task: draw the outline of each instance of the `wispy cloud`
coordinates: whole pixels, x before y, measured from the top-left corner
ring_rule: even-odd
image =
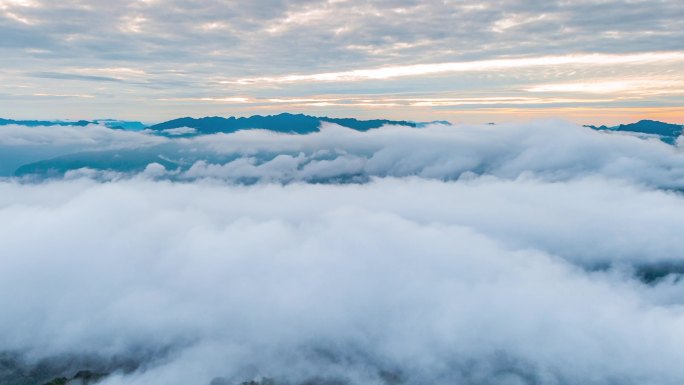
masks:
[[[221,81],[226,84],[279,83],[312,82],[354,82],[368,80],[380,80],[414,76],[432,75],[459,72],[475,72],[502,71],[525,68],[578,66],[583,67],[629,65],[642,65],[667,62],[680,63],[684,62],[684,52],[652,52],[646,53],[613,55],[601,54],[531,57],[463,62],[437,63],[387,67],[370,69],[360,69],[348,71],[311,74],[298,74],[268,77],[249,78]]]
[[[621,80],[604,80],[598,79],[592,82],[580,81],[572,83],[563,83],[541,84],[525,89],[525,91],[539,93],[578,93],[601,94],[610,94],[649,95],[663,95],[667,94],[676,95],[680,95],[684,94],[684,76],[680,77],[676,75],[668,79],[657,76],[652,78],[629,79]]]
[[[234,103],[248,103],[251,99],[247,97],[196,97],[194,98],[159,98],[158,100],[162,101],[181,102],[206,102],[227,104]]]

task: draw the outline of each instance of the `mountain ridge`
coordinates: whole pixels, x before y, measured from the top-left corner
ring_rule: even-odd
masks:
[[[43,126],[86,126],[92,124],[101,124],[112,129],[117,129],[138,131],[148,127],[144,123],[137,121],[131,121],[111,119],[80,120],[76,121],[62,120],[17,120],[0,118],[0,126],[7,125],[18,125],[30,127]]]
[[[637,133],[649,135],[655,135],[660,138],[663,142],[673,144],[676,140],[684,131],[684,125],[668,123],[654,120],[644,119],[634,123],[622,124],[615,126],[609,126],[603,125],[599,126],[591,125],[583,125],[586,127],[599,131],[613,131]]]
[[[42,126],[86,126],[92,124],[103,125],[111,129],[135,131],[148,130],[157,135],[170,136],[190,136],[220,133],[231,133],[242,130],[255,129],[262,129],[282,133],[305,134],[319,131],[321,123],[332,123],[359,131],[366,131],[386,125],[393,125],[415,127],[421,127],[431,123],[451,125],[448,121],[419,122],[403,120],[377,119],[364,120],[353,118],[335,118],[324,116],[315,116],[303,114],[284,113],[272,115],[254,115],[247,117],[234,117],[208,116],[196,118],[192,117],[182,117],[154,124],[148,125],[138,121],[131,121],[112,119],[77,120],[19,120],[0,118],[0,126],[16,124],[29,127]],[[586,124],[582,126],[599,131],[614,131],[657,136],[665,142],[672,144],[684,131],[684,124],[676,124],[647,119],[643,119],[636,122],[611,126]]]
[[[199,134],[230,133],[246,129],[264,129],[277,132],[303,134],[317,132],[322,122],[332,123],[360,131],[365,131],[385,125],[398,125],[416,127],[421,123],[402,120],[391,120],[383,119],[361,120],[353,118],[341,118],[319,117],[302,114],[281,113],[276,115],[255,115],[248,117],[223,117],[215,116],[198,118],[186,117],[179,118],[149,126],[148,129],[162,132],[166,130],[176,129],[185,127],[195,129]]]

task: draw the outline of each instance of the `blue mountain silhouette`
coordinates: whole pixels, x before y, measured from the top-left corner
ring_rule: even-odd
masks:
[[[616,130],[621,131],[638,132],[656,135],[678,137],[682,132],[683,126],[681,125],[667,123],[651,120],[642,120],[638,122],[630,124],[622,124],[617,126]]]
[[[134,130],[135,131],[144,129],[146,125],[137,121],[129,121],[110,119],[84,120],[74,121],[52,120],[20,120],[4,119],[0,118],[0,126],[7,125],[17,125],[33,127],[40,126],[86,126],[90,124],[102,124],[109,128],[116,129]]]
[[[230,133],[240,130],[249,129],[264,129],[278,132],[304,134],[319,131],[321,122],[329,122],[360,131],[365,131],[385,125],[399,125],[416,127],[418,123],[407,121],[399,121],[379,119],[371,120],[359,120],[352,118],[340,118],[318,117],[301,114],[280,113],[282,114],[264,116],[258,115],[236,118],[212,117],[196,118],[186,117],[173,120],[147,127],[152,130],[159,131],[177,128],[188,127],[197,130],[197,134]]]
[[[641,120],[637,122],[629,124],[622,124],[610,127],[604,125],[600,126],[588,125],[584,126],[601,131],[617,131],[637,133],[659,136],[662,141],[672,144],[675,142],[677,137],[681,135],[684,130],[684,125],[674,124],[651,120]]]
[[[13,124],[17,125],[34,127],[35,126],[85,126],[94,122],[84,120],[74,121],[52,121],[30,120],[20,120],[4,119],[0,118],[0,125],[9,125]]]

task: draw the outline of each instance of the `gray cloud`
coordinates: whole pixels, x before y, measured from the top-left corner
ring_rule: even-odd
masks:
[[[521,1],[479,2],[449,1],[428,3],[415,1],[377,1],[370,4],[356,1],[262,1],[249,3],[230,1],[121,1],[116,3],[71,1],[58,3],[34,0],[23,6],[9,2],[1,12],[0,41],[4,69],[109,77],[80,71],[84,69],[132,68],[145,71],[136,84],[123,86],[110,85],[110,93],[117,93],[123,100],[111,101],[123,118],[154,109],[155,118],[168,117],[179,108],[201,113],[201,107],[194,105],[156,105],[150,99],[192,97],[194,93],[206,97],[324,94],[340,87],[264,88],[224,86],[219,82],[226,79],[349,70],[387,66],[490,59],[505,56],[538,56],[593,52],[618,54],[651,51],[682,51],[684,8],[679,1],[589,1],[532,3]],[[580,73],[570,69],[563,73],[499,75],[493,74],[476,79],[480,91],[492,88],[513,93],[529,82],[535,83],[563,79],[601,78],[601,72]],[[472,88],[462,85],[470,80],[460,77],[456,79],[421,79],[419,89],[409,81],[398,81],[364,86],[371,91],[356,92],[367,97],[377,93],[433,92],[472,93]],[[84,84],[68,83],[31,84],[31,87],[68,87],[71,93],[83,93]],[[18,101],[1,113],[12,116],[30,108]],[[106,95],[98,95],[96,100],[83,103],[87,111],[103,111],[98,103]],[[130,96],[131,86],[142,98],[145,108]],[[630,68],[613,68],[612,73],[629,74]],[[10,75],[4,81],[21,82],[21,76]],[[669,66],[665,70],[681,73],[681,66]],[[642,68],[637,75],[650,76],[654,73]],[[148,90],[150,84],[166,84],[156,89]],[[345,109],[359,115],[359,108]],[[220,110],[208,108],[214,115]]]
[[[365,65],[395,63],[397,56],[391,54],[377,57],[367,52],[347,49],[349,45],[383,48],[395,43],[411,44],[427,40],[433,43],[414,50],[407,48],[413,56],[422,60],[441,61],[468,58],[481,58],[495,54],[548,52],[548,45],[558,47],[556,52],[580,51],[623,52],[643,51],[649,43],[648,50],[676,50],[684,48],[676,43],[684,7],[677,1],[547,2],[539,5],[521,1],[487,2],[470,2],[450,1],[430,4],[414,1],[384,1],[368,4],[351,1],[272,1],[249,4],[230,1],[201,2],[187,1],[119,2],[115,5],[72,2],[60,4],[37,2],[35,7],[11,7],[12,11],[35,23],[24,28],[32,31],[35,36],[71,36],[67,58],[86,53],[109,59],[119,51],[134,61],[154,60],[158,53],[166,59],[186,64],[189,58],[209,58],[211,62],[232,61],[245,54],[251,60],[241,70],[275,59],[281,71],[291,71],[304,67],[317,70],[352,59]],[[605,32],[619,33],[621,44],[616,45],[610,37],[595,36]],[[209,56],[214,49],[227,50],[230,54]],[[290,50],[290,41],[298,41],[297,50]]]

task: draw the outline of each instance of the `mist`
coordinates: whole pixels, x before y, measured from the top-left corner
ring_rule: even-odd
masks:
[[[330,125],[311,135],[277,135],[265,130],[169,139],[142,133],[118,133],[101,140],[82,130],[93,151],[154,151],[160,145],[173,147],[164,156],[175,154],[176,169],[154,162],[135,172],[87,167],[67,171],[62,177],[39,178],[13,177],[0,180],[0,304],[0,351],[13,354],[27,367],[62,357],[69,361],[55,375],[73,376],[76,370],[98,368],[109,373],[98,384],[229,385],[252,381],[281,384],[680,384],[684,378],[684,283],[680,233],[684,225],[684,159],[679,146],[631,136],[598,132],[561,122],[534,122],[523,125],[475,126],[386,127],[362,133]],[[19,133],[5,133],[0,143],[16,150],[39,139],[12,143]],[[73,132],[55,131],[56,139],[73,138]]]
[[[233,184],[310,182],[315,183],[364,183],[375,177],[401,177],[416,176],[427,179],[455,180],[473,175],[488,175],[511,180],[530,175],[548,181],[565,181],[594,175],[667,189],[681,189],[684,185],[684,156],[678,144],[670,145],[653,138],[641,138],[618,132],[599,132],[562,121],[540,121],[524,124],[478,125],[429,125],[423,128],[388,126],[363,132],[331,124],[323,124],[320,131],[308,135],[282,134],[266,130],[245,130],[230,134],[201,135],[188,138],[169,138],[156,136],[149,132],[132,132],[108,129],[100,126],[72,127],[31,127],[24,130],[0,129],[0,148],[14,159],[14,172],[4,174],[35,181],[54,178],[87,176],[107,180],[133,177],[140,174],[178,181],[191,181],[208,178]],[[16,159],[34,158],[18,165]],[[51,156],[40,156],[47,151]]]

